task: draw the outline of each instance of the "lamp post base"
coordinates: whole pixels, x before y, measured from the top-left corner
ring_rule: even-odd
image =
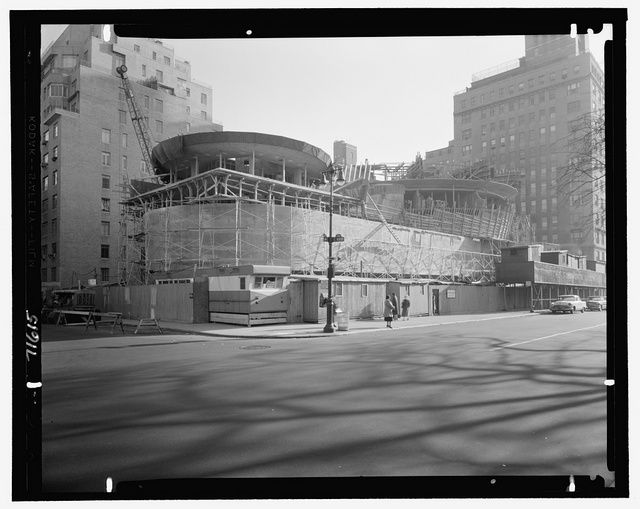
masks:
[[[329,324],[331,325],[325,325],[324,329],[323,327],[323,332],[326,333],[333,333],[336,329],[333,324]]]

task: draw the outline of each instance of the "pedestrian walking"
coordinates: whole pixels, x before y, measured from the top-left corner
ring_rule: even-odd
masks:
[[[399,304],[398,299],[395,293],[392,293],[391,301],[394,307],[393,316],[393,321],[398,320],[399,308]]]
[[[391,322],[392,322],[395,310],[394,305],[387,294],[384,304],[383,316],[386,323],[386,327],[392,328]]]
[[[408,320],[409,314],[410,301],[407,296],[405,296],[401,304],[402,312],[402,316],[403,320]]]

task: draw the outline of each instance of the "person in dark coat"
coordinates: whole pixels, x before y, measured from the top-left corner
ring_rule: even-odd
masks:
[[[398,299],[395,293],[392,293],[391,301],[394,307],[393,316],[393,320],[397,320],[398,318],[399,308],[399,304]]]
[[[394,305],[387,294],[384,304],[383,315],[386,323],[386,327],[392,328],[391,322],[392,322],[395,311]]]
[[[405,296],[401,303],[402,313],[401,317],[402,316],[403,320],[408,320],[409,314],[410,301],[407,296]]]

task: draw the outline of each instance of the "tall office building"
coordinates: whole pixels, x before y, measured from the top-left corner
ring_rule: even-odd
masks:
[[[222,130],[222,126],[212,123],[212,87],[193,81],[189,62],[175,57],[173,49],[156,40],[117,38],[109,25],[70,25],[42,54],[41,88],[42,182],[42,281],[52,285],[59,284],[64,287],[97,279],[98,284],[118,282],[118,241],[123,175],[136,179],[144,175],[144,161],[132,123],[120,77],[115,71],[118,66],[126,64],[130,84],[155,142],[187,132]]]
[[[353,165],[357,164],[357,147],[349,144],[342,140],[335,140],[333,146],[333,162],[339,164],[346,166]]]
[[[472,173],[477,170],[490,178],[500,179],[516,185],[520,190],[515,202],[518,212],[530,215],[538,241],[552,243],[593,260],[606,261],[606,232],[604,218],[605,201],[603,180],[581,187],[579,191],[566,196],[559,189],[560,173],[573,155],[567,144],[574,122],[579,122],[588,114],[598,115],[603,113],[603,72],[589,51],[587,35],[533,35],[525,37],[525,57],[474,75],[470,87],[454,95],[454,138],[447,147],[427,152],[423,167],[435,175],[445,175],[466,170]]]

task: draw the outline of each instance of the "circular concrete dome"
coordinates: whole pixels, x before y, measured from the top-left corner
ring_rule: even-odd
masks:
[[[223,131],[219,132],[202,132],[183,135],[164,140],[155,146],[152,153],[153,163],[158,173],[176,172],[176,178],[181,179],[190,175],[194,162],[197,157],[199,172],[218,167],[220,160],[228,160],[232,159],[246,161],[255,157],[255,164],[276,171],[282,168],[284,162],[287,172],[291,170],[307,170],[309,177],[318,177],[322,171],[326,170],[331,162],[330,156],[319,148],[305,142],[277,135],[249,132]]]

